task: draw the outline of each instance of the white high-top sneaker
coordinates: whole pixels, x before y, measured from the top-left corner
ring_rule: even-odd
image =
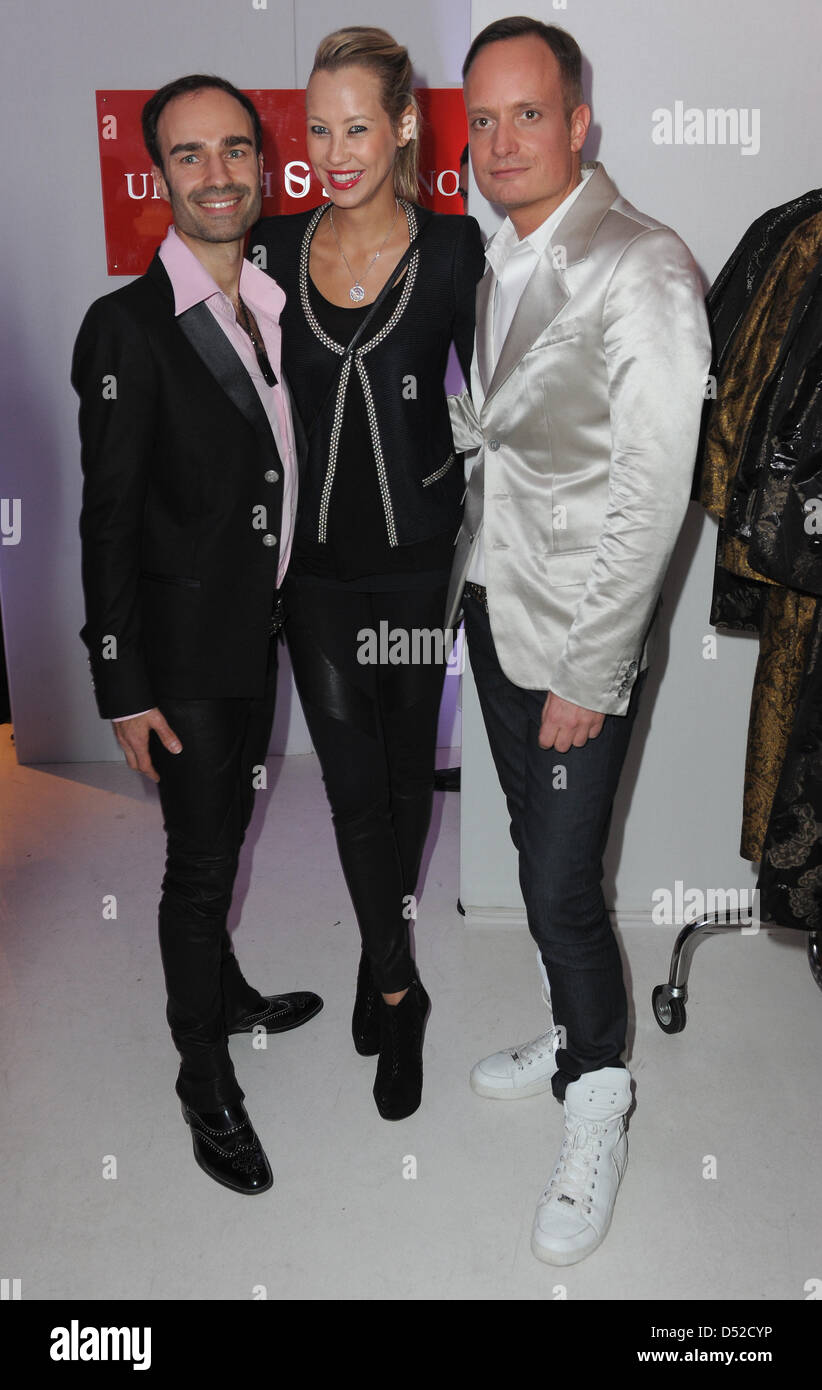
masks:
[[[630,1073],[622,1068],[604,1068],[586,1073],[567,1087],[564,1100],[565,1136],[554,1172],[537,1205],[532,1232],[531,1250],[538,1259],[554,1265],[568,1265],[578,1262],[598,1247],[608,1231],[618,1188],[627,1164],[626,1114],[631,1104]]]
[[[550,1090],[552,1077],[556,1069],[554,1058],[560,1039],[560,1030],[554,1028],[529,1042],[493,1054],[476,1063],[470,1072],[470,1084],[476,1095],[505,1100],[528,1097]]]
[[[562,1045],[561,1029],[553,1026],[550,1030],[526,1043],[500,1051],[477,1062],[470,1072],[470,1084],[475,1093],[488,1098],[513,1099],[528,1097],[550,1090],[552,1076],[556,1070],[555,1055],[557,1048]],[[543,982],[542,997],[550,1016],[551,1012],[550,986],[539,949],[537,949],[537,960]]]

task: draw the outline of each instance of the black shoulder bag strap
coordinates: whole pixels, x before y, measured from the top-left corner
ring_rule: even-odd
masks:
[[[335,391],[346,361],[351,358],[358,343],[364,335],[386,297],[397,284],[400,277],[420,241],[428,221],[426,221],[411,241],[372,305],[368,313],[353,335],[345,351],[340,358],[325,396],[307,432],[306,442],[310,441],[316,427],[332,395]]]

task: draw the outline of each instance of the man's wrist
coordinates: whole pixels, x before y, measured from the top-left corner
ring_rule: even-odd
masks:
[[[152,711],[147,709],[128,716],[120,716],[112,718],[111,722],[114,723],[124,722],[130,719],[137,718]]]

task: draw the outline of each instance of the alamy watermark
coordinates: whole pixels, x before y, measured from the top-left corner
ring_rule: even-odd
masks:
[[[721,920],[728,914],[739,916],[741,931],[746,934],[756,934],[759,930],[759,890],[755,888],[686,888],[683,880],[675,880],[673,890],[666,888],[655,888],[651,894],[652,907],[651,920],[656,925],[684,925],[715,917]]]
[[[357,662],[362,665],[391,665],[395,666],[424,665],[446,665],[446,674],[460,674],[464,668],[464,649],[462,628],[456,634],[452,628],[414,628],[392,627],[387,620],[381,620],[377,629],[363,628],[357,631]]]
[[[658,145],[721,145],[738,146],[742,155],[749,156],[758,155],[760,148],[760,108],[704,108],[686,107],[684,101],[676,100],[672,108],[657,108],[652,113],[652,142]]]

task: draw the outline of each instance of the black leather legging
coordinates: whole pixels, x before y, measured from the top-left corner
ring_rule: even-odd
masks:
[[[409,941],[410,897],[414,895],[431,814],[437,726],[444,671],[441,646],[422,637],[415,648],[414,633],[442,629],[446,586],[381,593],[354,592],[293,577],[288,583],[286,635],[296,682],[313,744],[320,760],[342,866],[376,986],[385,994],[406,988],[415,976]],[[401,655],[397,629],[409,633],[407,656],[421,658],[401,664],[363,662],[367,632],[374,632],[378,648],[382,623],[383,651]]]

